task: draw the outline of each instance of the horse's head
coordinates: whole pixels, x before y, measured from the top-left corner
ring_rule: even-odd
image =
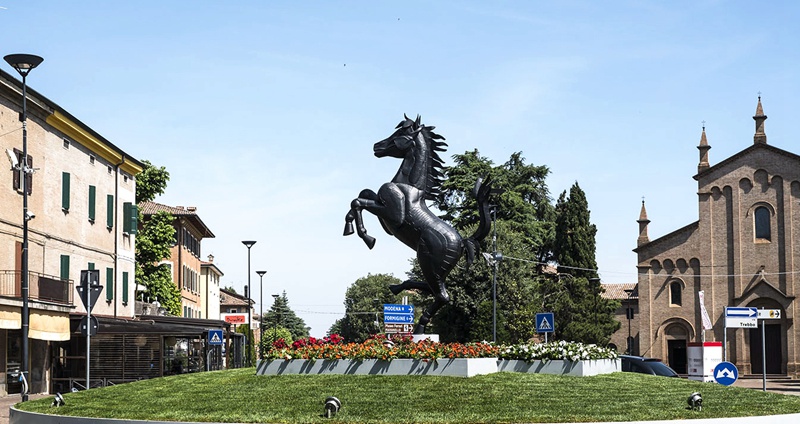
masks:
[[[373,150],[376,157],[387,157],[404,158],[407,151],[414,145],[414,138],[418,135],[421,130],[420,119],[419,115],[415,121],[410,119],[404,115],[405,119],[398,124],[394,133],[385,139],[377,142],[373,145]]]

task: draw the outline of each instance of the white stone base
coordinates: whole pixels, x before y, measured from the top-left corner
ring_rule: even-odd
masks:
[[[387,361],[373,359],[357,360],[275,360],[267,361],[259,360],[257,364],[256,375],[304,374],[308,375],[329,374],[370,375],[425,375],[470,377],[472,376],[497,372],[497,358],[471,358],[443,359],[438,360],[398,359]]]
[[[552,360],[544,362],[539,360],[530,362],[519,360],[498,360],[498,371],[548,374],[578,376],[590,376],[603,374],[607,374],[620,371],[620,363],[618,359],[603,359],[601,360],[567,361],[561,360]]]

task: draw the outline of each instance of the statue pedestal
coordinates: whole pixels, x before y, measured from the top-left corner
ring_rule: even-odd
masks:
[[[439,341],[439,335],[437,334],[413,334],[412,337],[412,341],[416,343],[417,342],[429,339],[430,341],[438,343]]]

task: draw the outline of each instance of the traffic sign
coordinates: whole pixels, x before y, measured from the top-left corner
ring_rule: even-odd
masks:
[[[761,319],[780,319],[781,317],[781,311],[778,309],[759,309],[758,312],[758,318]]]
[[[409,324],[385,324],[385,333],[406,333],[410,334],[413,330],[413,325]]]
[[[414,322],[414,316],[406,314],[384,314],[384,324],[410,324]]]
[[[758,328],[758,310],[753,307],[725,307],[725,328]]]
[[[208,344],[211,346],[219,345],[223,345],[223,330],[219,329],[217,330],[209,330],[208,333]]]
[[[721,362],[714,368],[713,375],[716,382],[723,385],[728,386],[732,385],[738,378],[738,370],[734,364],[730,362]]]
[[[81,321],[79,325],[81,334],[83,336],[96,336],[99,326],[99,322],[96,316],[90,316],[92,317],[86,316],[82,317]],[[90,317],[91,325],[88,325],[89,319]]]
[[[536,333],[550,333],[554,332],[554,315],[551,311],[546,313],[537,313],[535,321],[536,323]]]
[[[384,314],[414,314],[414,306],[406,304],[383,304],[383,310]]]
[[[725,307],[725,317],[757,317],[758,313],[757,308],[753,307]]]
[[[98,299],[103,288],[99,282],[99,270],[81,270],[80,284],[77,288],[80,299],[87,310],[91,311]],[[88,300],[87,297],[87,291],[88,293]]]

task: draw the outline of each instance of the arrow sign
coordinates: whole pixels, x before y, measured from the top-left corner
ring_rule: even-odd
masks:
[[[405,305],[401,304],[383,304],[383,310],[384,314],[414,314],[414,306],[409,304]]]
[[[414,319],[414,315],[400,314],[384,314],[384,323],[407,324],[413,323]]]
[[[758,314],[758,310],[754,307],[725,307],[725,317],[756,317]]]
[[[714,368],[713,375],[716,382],[723,385],[728,386],[732,385],[738,378],[738,370],[734,364],[730,362],[721,362]]]

